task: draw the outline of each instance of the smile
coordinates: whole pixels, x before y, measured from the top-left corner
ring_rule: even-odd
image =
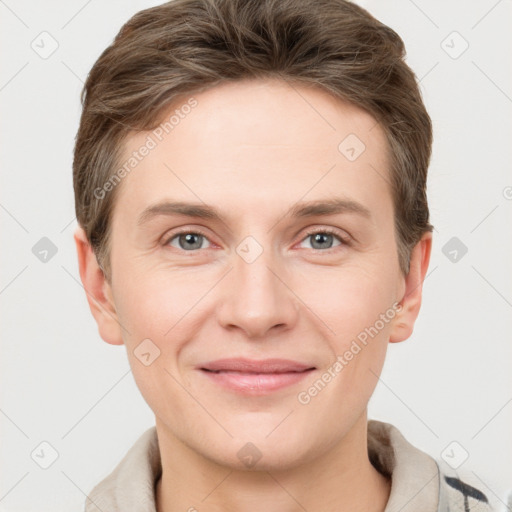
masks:
[[[217,385],[243,394],[256,395],[264,395],[298,383],[312,372],[315,368],[310,368],[302,371],[276,372],[267,372],[263,373],[228,370],[212,370],[202,369],[203,374]]]

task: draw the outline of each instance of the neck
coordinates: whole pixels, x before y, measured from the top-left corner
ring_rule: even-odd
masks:
[[[157,429],[162,462],[162,474],[156,485],[156,503],[158,512],[175,512],[207,510],[213,512],[221,511],[254,512],[264,510],[268,512],[303,512],[307,510],[322,510],[381,512],[385,509],[391,487],[390,481],[376,470],[368,460],[366,411],[340,442],[312,461],[287,470],[243,471],[220,465],[192,450],[182,443],[157,420]]]
[[[156,503],[158,512],[208,511],[213,512],[221,511],[254,512],[265,510],[269,512],[303,512],[307,510],[322,510],[383,512],[390,494],[390,482],[373,467],[368,459],[367,442],[367,420],[365,412],[343,439],[336,445],[312,461],[287,470],[245,471],[218,464],[204,457],[183,444],[157,420],[157,429],[162,462],[162,474],[156,486]]]

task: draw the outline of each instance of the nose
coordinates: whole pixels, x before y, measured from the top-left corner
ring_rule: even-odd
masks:
[[[218,322],[226,329],[232,330],[240,329],[248,339],[264,339],[273,331],[290,329],[297,322],[298,316],[299,302],[287,281],[287,274],[279,260],[270,250],[264,250],[253,261],[250,252],[256,249],[251,247],[248,255],[242,250],[233,254],[232,269],[222,282],[222,295],[217,312]]]

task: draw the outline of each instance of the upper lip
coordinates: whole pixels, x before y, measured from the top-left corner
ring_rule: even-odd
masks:
[[[311,365],[300,363],[296,361],[284,359],[275,359],[253,360],[242,358],[230,358],[228,359],[222,359],[210,362],[199,366],[200,369],[212,371],[234,371],[252,373],[276,373],[301,372],[310,369],[315,369]]]

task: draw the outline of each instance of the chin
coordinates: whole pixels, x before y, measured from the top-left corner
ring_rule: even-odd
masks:
[[[288,437],[287,442],[277,436],[276,439],[271,439],[273,434],[266,439],[266,434],[262,434],[260,430],[255,436],[246,435],[230,440],[227,446],[218,450],[213,455],[216,463],[229,467],[234,470],[259,471],[286,471],[297,467],[313,459],[320,448],[312,446],[305,446],[304,438],[295,440]]]
[[[242,456],[235,455],[235,457],[226,458],[224,453],[220,459],[215,459],[216,463],[237,471],[246,471],[251,472],[266,471],[271,472],[288,471],[297,467],[305,463],[303,454],[299,454],[294,450],[280,450],[277,454],[275,449],[271,451],[266,449],[261,450],[259,452],[253,452],[253,460],[248,459],[250,450],[247,445],[242,445],[242,451],[245,447],[246,453]]]

